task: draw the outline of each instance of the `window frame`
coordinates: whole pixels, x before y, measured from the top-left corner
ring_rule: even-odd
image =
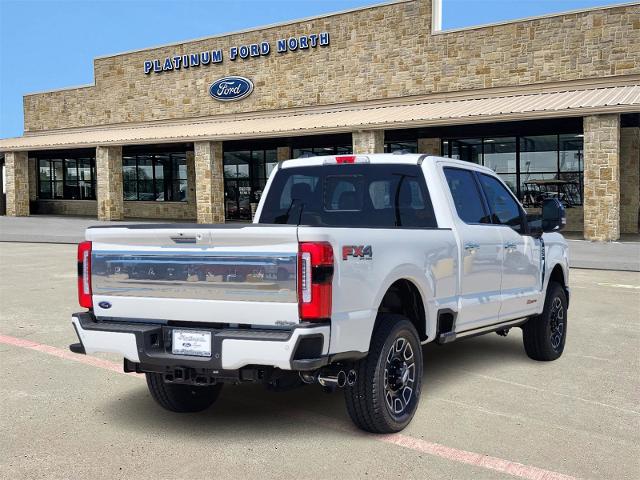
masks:
[[[159,202],[176,203],[180,204],[189,202],[188,193],[189,188],[188,181],[187,152],[173,151],[167,152],[137,152],[130,154],[123,155],[122,164],[123,176],[124,174],[124,159],[135,158],[135,165],[129,165],[134,167],[135,179],[123,179],[123,201],[140,202]],[[167,189],[167,183],[171,186],[177,185],[179,190],[180,183],[185,181],[187,186],[184,199],[158,199],[158,193],[174,192],[173,188]],[[140,180],[140,157],[147,157],[151,159],[151,169],[152,175],[150,179]],[[162,164],[158,159],[159,156],[168,156],[171,164],[169,169],[170,175],[169,179],[163,174],[163,178],[158,179],[156,176],[156,168],[163,168]],[[152,185],[154,200],[140,199],[140,183],[150,181]],[[135,184],[135,198],[126,198],[124,185],[130,182]],[[180,156],[184,156],[185,164],[185,179],[179,175],[179,168],[175,170],[175,162],[179,167]],[[161,190],[156,187],[160,181],[164,187]],[[173,172],[178,171],[178,176],[174,177]]]
[[[490,213],[491,225],[502,227],[508,227],[510,228],[520,235],[525,235],[529,233],[528,224],[526,220],[526,213],[520,202],[508,186],[502,180],[497,174],[491,174],[474,170],[477,184],[480,188],[484,201]],[[521,232],[519,232],[513,228],[513,226],[498,222],[497,221],[497,216],[494,212],[480,177],[482,175],[495,179],[503,186],[510,196],[515,202],[520,214],[520,224]]]
[[[251,146],[247,148],[234,148],[223,151],[223,169],[224,209],[225,219],[236,221],[251,221],[251,214],[245,218],[242,215],[242,210],[240,197],[245,194],[240,193],[240,188],[249,188],[249,206],[253,203],[258,204],[267,184],[269,177],[268,167],[272,164],[271,173],[276,169],[278,163],[277,156],[277,148],[252,148]],[[225,169],[225,155],[242,152],[247,154],[248,177],[231,176],[227,176]],[[233,202],[238,212],[236,216],[230,216],[228,212],[228,202]],[[227,194],[231,189],[234,189],[235,195],[235,199],[229,200]],[[238,172],[237,164],[231,164],[236,167],[235,171]],[[257,192],[260,192],[259,197]]]
[[[419,165],[403,164],[394,165],[392,164],[379,164],[375,166],[390,166],[415,167],[416,171],[415,177],[411,175],[412,178],[416,178],[422,191],[425,208],[430,211],[433,221],[433,226],[408,226],[402,225],[398,226],[362,225],[321,225],[322,228],[351,229],[361,229],[359,228],[386,230],[452,230],[448,227],[440,227],[433,202],[433,198],[428,186],[423,170]],[[261,224],[270,224],[263,221],[264,209],[269,205],[266,201],[270,199],[267,197],[258,221]],[[343,213],[352,214],[357,211],[349,210],[333,210],[328,213]],[[312,167],[290,167],[293,169],[316,168],[332,168],[325,166]],[[354,174],[339,172],[337,176],[344,175],[349,176]],[[278,169],[278,174],[289,169]],[[277,191],[274,188],[272,183],[270,191]],[[321,181],[324,189],[324,181],[325,175]],[[277,175],[273,181],[279,181]],[[328,173],[328,177],[336,174]],[[289,181],[295,173],[286,180]],[[286,223],[289,225],[296,225],[292,223]],[[368,194],[368,188],[364,191]],[[322,204],[324,209],[324,198]],[[301,176],[304,173],[300,172]]]
[[[476,176],[476,170],[457,166],[444,165],[442,168],[449,194],[453,202],[453,210],[460,221],[468,225],[492,226],[493,224],[491,216],[491,212],[488,203],[478,179]],[[480,199],[485,218],[489,218],[489,222],[467,222],[461,217],[455,205],[455,200],[447,179],[446,174],[446,169],[465,171],[470,173]]]
[[[486,140],[510,137],[515,138],[516,172],[497,173],[503,183],[501,175],[515,176],[515,194],[521,203],[526,190],[522,188],[525,174],[521,169],[522,153],[522,142],[524,138],[551,136],[556,137],[556,146],[555,155],[556,159],[554,172],[547,170],[536,172],[529,172],[528,176],[535,175],[545,176],[552,175],[557,179],[562,179],[565,174],[578,174],[577,188],[578,202],[570,205],[576,207],[584,207],[584,143],[579,151],[581,156],[578,160],[578,170],[561,170],[561,153],[569,150],[562,150],[561,141],[566,141],[569,135],[576,137],[583,134],[578,131],[573,132],[521,134],[522,133],[510,134],[482,135],[459,137],[442,137],[441,142],[441,148],[442,156],[452,158],[453,142],[480,139],[480,163],[469,162],[475,165],[485,166],[485,148]],[[555,190],[559,192],[559,186]]]
[[[63,153],[55,155],[38,155],[30,157],[35,160],[37,173],[36,178],[36,195],[38,201],[93,201],[97,200],[96,184],[96,164],[95,157],[85,153],[74,155],[67,153]],[[87,183],[87,180],[81,179],[80,170],[80,160],[89,159],[89,168],[91,179],[88,181],[91,186],[92,196],[85,198],[82,193],[81,183]],[[79,198],[71,198],[65,195],[66,185],[76,186]],[[67,176],[68,165],[71,161],[75,162],[75,170],[76,174],[75,179],[69,179]],[[49,175],[48,180],[41,179],[41,170],[42,162],[48,162],[48,167]],[[49,198],[42,197],[43,192],[42,187],[43,184],[49,184]],[[57,163],[61,166],[62,178],[58,179],[54,174]],[[57,191],[57,186],[54,188],[55,183],[61,185],[62,197],[55,197],[53,192]]]

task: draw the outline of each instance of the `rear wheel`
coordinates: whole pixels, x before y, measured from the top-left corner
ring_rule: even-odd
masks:
[[[565,345],[567,329],[567,300],[563,286],[556,282],[550,282],[548,286],[544,309],[541,314],[528,320],[522,327],[525,351],[530,358],[541,361],[550,361],[558,358],[562,355]]]
[[[419,402],[422,379],[422,352],[419,336],[413,324],[404,316],[393,314],[383,314],[378,320],[378,325],[374,331],[368,355],[353,365],[357,372],[357,379],[355,385],[345,387],[345,397],[349,415],[359,428],[374,433],[390,433],[400,431],[411,421]]]
[[[155,401],[161,406],[169,411],[181,413],[203,411],[212,405],[218,397],[222,388],[223,384],[217,384],[209,386],[197,386],[182,384],[166,383],[163,379],[162,375],[158,373],[146,373],[147,384],[150,392]]]

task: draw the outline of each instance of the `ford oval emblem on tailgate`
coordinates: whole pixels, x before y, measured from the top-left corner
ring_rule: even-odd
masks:
[[[209,91],[211,96],[215,99],[221,101],[233,101],[240,100],[250,95],[253,90],[253,83],[247,78],[236,76],[228,76],[217,80],[210,86]]]
[[[99,307],[103,309],[107,309],[111,308],[112,304],[111,303],[106,301],[99,302]]]

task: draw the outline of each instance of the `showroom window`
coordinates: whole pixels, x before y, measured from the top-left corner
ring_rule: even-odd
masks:
[[[163,152],[161,153],[144,153],[123,155],[123,173],[124,201],[159,201],[182,202],[187,201],[187,177],[186,152]]]
[[[461,139],[443,139],[442,144],[443,155],[452,158],[460,159],[487,166],[496,172],[523,203],[525,207],[539,207],[543,198],[554,197],[560,198],[567,206],[582,206],[583,196],[583,135],[576,133],[527,136],[492,137]]]
[[[392,141],[390,142],[385,142],[384,149],[384,153],[405,153],[412,154],[417,153],[418,149],[417,141]]]
[[[38,199],[76,200],[95,200],[95,156],[79,153],[68,153],[57,155],[36,156],[36,162],[38,170]]]
[[[292,151],[292,158],[301,158],[317,156],[332,155],[345,155],[352,154],[352,145],[336,145],[334,146],[309,147],[295,148]]]
[[[245,150],[225,151],[223,157],[224,168],[225,214],[228,220],[251,220],[252,216],[251,204],[257,204],[263,191],[269,176],[277,164],[277,154],[276,149],[255,149],[251,150]]]

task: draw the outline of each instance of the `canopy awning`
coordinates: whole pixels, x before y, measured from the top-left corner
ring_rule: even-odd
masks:
[[[277,113],[243,114],[203,119],[192,119],[178,122],[109,126],[31,133],[21,137],[0,140],[0,151],[11,151],[90,147],[100,145],[125,145],[155,143],[189,142],[207,140],[231,140],[336,133],[364,130],[410,128],[485,122],[508,121],[608,113],[640,112],[640,84],[623,86],[598,87],[548,92],[494,96],[482,98],[443,99],[410,103],[377,105],[342,107],[320,111],[281,111]]]

